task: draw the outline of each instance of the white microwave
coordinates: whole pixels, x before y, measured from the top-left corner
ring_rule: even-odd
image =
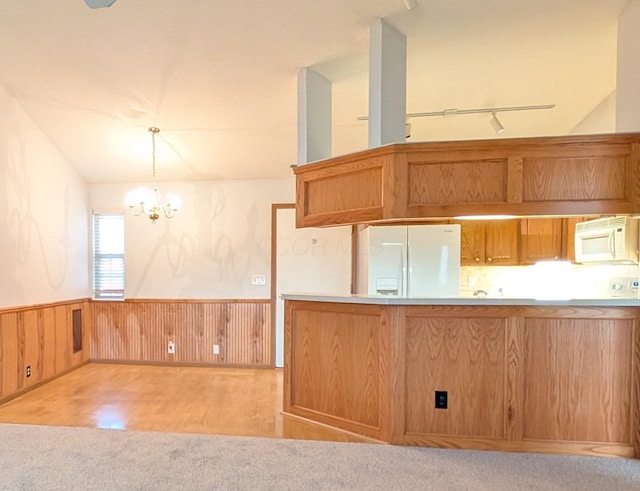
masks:
[[[579,263],[610,263],[627,264],[638,263],[638,219],[625,216],[602,218],[577,223],[575,227],[575,260]]]

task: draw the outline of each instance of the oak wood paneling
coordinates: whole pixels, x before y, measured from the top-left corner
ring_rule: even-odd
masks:
[[[461,265],[484,265],[485,261],[485,221],[461,221],[456,223],[460,223],[461,227]]]
[[[524,371],[523,439],[590,441],[617,443],[631,443],[630,436],[633,328],[634,321],[630,319],[553,319],[527,318],[525,322],[523,367]]]
[[[371,169],[320,179],[307,183],[307,211],[311,214],[325,213],[329,211],[343,211],[355,208],[373,208],[382,206],[381,194],[372,191],[382,185],[382,166]]]
[[[536,218],[532,219],[524,219],[520,220],[521,251],[519,261],[520,264],[531,264],[537,261],[559,259],[562,257],[562,240],[563,236],[562,229],[563,223],[562,219],[554,218]]]
[[[630,457],[640,458],[640,338],[638,308],[585,306],[395,305],[346,304],[308,301],[285,301],[284,411],[395,444]],[[434,409],[435,390],[448,391],[448,409]],[[377,428],[374,423],[376,406],[378,411]]]
[[[38,385],[88,361],[90,328],[88,311],[90,302],[86,299],[51,304],[20,307],[13,309],[6,308],[0,311],[0,400],[11,398],[34,386]],[[72,356],[72,309],[80,309],[85,322],[83,333],[83,350],[77,352]],[[27,367],[31,369],[27,378]]]
[[[42,317],[43,343],[42,375],[44,379],[48,379],[57,373],[55,364],[56,356],[56,328],[54,311],[53,307],[42,308],[40,312]]]
[[[522,412],[524,397],[524,376],[522,368],[523,350],[524,343],[523,336],[524,332],[523,323],[524,321],[522,317],[515,317],[511,316],[507,320],[505,341],[506,345],[505,350],[505,362],[504,433],[504,439],[517,441],[522,440],[523,432],[523,417]]]
[[[394,144],[296,167],[296,222],[298,227],[416,220],[435,218],[441,219],[464,215],[492,215],[501,214],[543,216],[640,213],[640,162],[639,153],[640,133],[627,134],[591,135],[490,140]]]
[[[26,387],[32,385],[37,381],[41,380],[42,376],[42,371],[40,365],[41,355],[40,342],[38,334],[38,311],[31,310],[22,313],[19,317],[23,318],[19,322],[19,333],[24,344],[24,365],[30,367],[31,373],[30,377],[25,376],[24,382]]]
[[[514,219],[505,220],[462,220],[452,222],[461,224],[461,265],[514,265],[519,263],[519,236],[518,229],[520,220]]]
[[[2,364],[0,372],[0,397],[4,398],[18,392],[22,387],[23,379],[21,375],[23,372],[23,353],[20,348],[18,332],[18,313],[5,313],[0,315],[0,321],[2,341]]]
[[[383,438],[390,440],[396,424],[395,416],[390,411],[394,404],[393,397],[398,381],[392,376],[393,365],[388,358],[392,351],[392,317],[384,317],[381,307],[326,303],[321,305],[311,302],[286,302],[285,335],[285,385],[291,389],[285,392],[284,410],[295,415],[330,424],[374,438]]]
[[[441,317],[435,318],[407,316],[405,344],[406,416],[405,432],[413,433],[440,434],[497,438],[503,436],[505,362],[505,318]],[[448,409],[438,409],[434,407],[435,391],[446,391],[448,395]]]
[[[507,192],[507,202],[512,203],[522,203],[523,199],[523,190],[522,186],[523,178],[523,159],[520,157],[508,157]]]
[[[92,302],[93,334],[91,341],[92,359],[106,361],[144,362],[161,363],[245,366],[273,366],[272,346],[271,305],[269,300],[204,300],[200,301],[166,300],[144,300],[119,302]],[[176,353],[168,354],[168,344],[171,340],[174,344]],[[214,344],[219,346],[219,354],[213,354]]]
[[[519,220],[515,219],[487,221],[485,223],[484,243],[485,263],[493,265],[513,265],[518,264],[519,260],[519,233],[518,235]]]
[[[409,166],[409,193],[408,206],[431,205],[446,205],[466,203],[507,203],[507,162],[504,158],[469,162],[462,161],[453,163],[421,162],[412,162]]]
[[[631,406],[630,419],[632,427],[631,430],[631,439],[635,457],[640,458],[640,319],[637,319],[634,326],[633,343],[632,348],[633,352],[632,365],[632,376],[633,380],[631,390],[632,395]]]
[[[367,314],[340,312],[316,312],[297,310],[294,314],[294,322],[301,326],[292,333],[293,350],[297,354],[292,361],[294,382],[292,404],[300,408],[318,412],[374,428],[378,427],[379,409],[379,371],[378,360],[380,355],[379,318],[375,313]]]
[[[524,201],[552,201],[623,200],[625,196],[625,167],[626,159],[622,157],[593,157],[591,158],[525,158],[523,164],[523,177]]]

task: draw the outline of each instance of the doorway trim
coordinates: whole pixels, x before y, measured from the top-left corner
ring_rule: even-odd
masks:
[[[277,244],[278,240],[277,233],[277,227],[278,211],[284,209],[295,209],[295,203],[272,203],[271,210],[271,251],[270,264],[271,268],[270,275],[271,279],[270,288],[271,312],[271,331],[272,343],[270,360],[272,367],[276,368],[276,329],[277,275]]]

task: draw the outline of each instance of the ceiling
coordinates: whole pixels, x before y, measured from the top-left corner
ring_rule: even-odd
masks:
[[[89,9],[83,0],[0,0],[0,83],[89,183],[150,181],[151,171],[150,125],[160,127],[156,151],[158,180],[273,178],[291,175],[290,165],[296,161],[296,74],[301,67],[312,67],[333,82],[333,151],[334,155],[367,148],[367,123],[356,118],[367,115],[369,25],[381,17],[407,35],[407,113],[475,108],[555,104],[555,109],[498,114],[506,130],[499,137],[569,134],[580,122],[615,91],[617,19],[627,0],[417,0],[417,7],[407,10],[404,0],[118,0],[109,8]],[[487,114],[413,118],[411,141],[496,138]]]

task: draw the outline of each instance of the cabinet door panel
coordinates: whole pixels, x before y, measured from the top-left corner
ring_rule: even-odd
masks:
[[[484,236],[485,222],[481,221],[462,221],[457,223],[461,223],[461,265],[475,265],[484,264]]]
[[[522,250],[521,248],[520,264],[529,264],[544,260],[556,260],[561,258],[562,254],[562,219],[558,218],[535,218],[521,220],[520,233]]]
[[[498,220],[485,222],[485,256],[487,265],[511,265],[518,264],[518,235],[519,219],[508,219],[506,220]]]

